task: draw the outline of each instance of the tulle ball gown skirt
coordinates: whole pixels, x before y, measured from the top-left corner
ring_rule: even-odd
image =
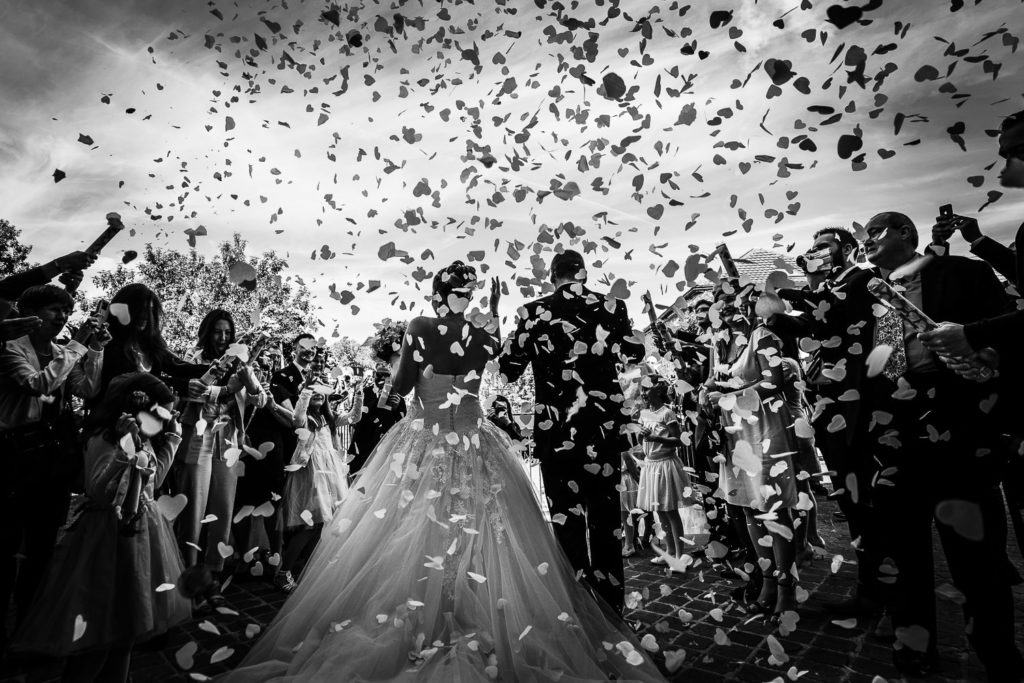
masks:
[[[295,591],[271,626],[236,670],[224,677],[232,683],[244,681],[549,681],[664,680],[625,623],[581,587],[540,512],[534,491],[506,436],[483,419],[478,406],[464,405],[415,410],[385,436],[322,534],[322,539]]]

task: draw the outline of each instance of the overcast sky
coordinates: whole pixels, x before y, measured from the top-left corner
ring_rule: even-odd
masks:
[[[117,264],[123,252],[146,244],[188,249],[186,229],[206,228],[196,248],[212,255],[217,243],[240,231],[254,253],[271,248],[288,256],[291,276],[303,279],[317,297],[323,329],[363,339],[382,317],[405,318],[422,311],[430,281],[417,282],[456,257],[482,263],[511,285],[503,310],[511,316],[557,244],[589,251],[591,284],[600,291],[620,277],[630,282],[633,321],[641,324],[638,293],[650,288],[659,303],[670,304],[685,285],[684,270],[670,267],[724,240],[736,256],[753,247],[801,250],[816,227],[862,223],[879,210],[904,210],[927,235],[938,205],[950,201],[958,212],[975,215],[998,185],[994,130],[1003,116],[1024,108],[1018,37],[1021,0],[967,0],[956,13],[946,1],[888,2],[842,30],[824,20],[830,2],[804,0],[700,3],[622,2],[611,19],[608,2],[559,11],[553,2],[451,2],[341,3],[324,19],[331,3],[86,0],[53,1],[7,0],[0,7],[0,214],[17,225],[39,261],[88,243],[104,227],[104,213],[118,210],[136,234],[119,236],[100,260],[100,268]],[[1010,192],[980,213],[983,231],[1005,242],[1022,218],[1021,198]],[[793,75],[773,89],[768,60],[789,60]],[[859,136],[862,148],[841,159],[837,143],[841,136]],[[622,80],[625,94],[601,86],[613,74]],[[411,259],[388,258],[390,242]],[[962,124],[964,151],[950,136]],[[345,291],[345,305],[328,294]],[[55,168],[67,177],[54,184]]]

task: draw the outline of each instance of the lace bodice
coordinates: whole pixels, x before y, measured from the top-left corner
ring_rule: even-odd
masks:
[[[479,400],[480,374],[475,373],[455,375],[435,373],[427,374],[421,371],[414,388],[413,397],[409,404],[409,418],[416,420],[423,420],[424,427],[430,429],[437,425],[440,429],[454,431],[470,430],[478,427],[484,415]]]

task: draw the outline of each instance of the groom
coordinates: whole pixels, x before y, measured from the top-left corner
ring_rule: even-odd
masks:
[[[584,286],[588,275],[581,254],[567,249],[552,258],[550,275],[555,292],[523,306],[514,335],[507,341],[499,362],[504,381],[516,381],[532,362],[536,394],[534,439],[555,534],[574,568],[598,595],[620,613],[624,605],[624,574],[621,553],[619,504],[620,454],[630,446],[620,429],[630,420],[622,412],[623,398],[618,379],[621,362],[641,360],[645,348],[634,335],[624,302],[592,292]]]

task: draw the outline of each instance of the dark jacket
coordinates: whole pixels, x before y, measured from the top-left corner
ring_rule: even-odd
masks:
[[[399,421],[406,415],[407,407],[404,398],[400,397],[397,407],[387,404],[383,407],[377,407],[379,395],[373,387],[364,388],[363,400],[363,414],[359,421],[355,424],[348,452],[352,457],[349,463],[350,472],[355,473],[362,469],[368,458],[383,436]]]
[[[591,445],[591,458],[597,448],[606,451],[596,455],[618,468],[622,448],[620,430],[629,418],[622,413],[623,397],[618,378],[621,362],[641,360],[645,351],[642,341],[633,337],[633,330],[624,301],[607,298],[579,285],[569,285],[524,306],[515,332],[506,342],[504,351],[499,360],[500,370],[506,381],[516,381],[529,365],[533,366],[536,399],[534,429],[535,453],[542,462],[563,451],[583,455]]]
[[[820,407],[814,414],[816,426],[827,427],[838,414],[846,421],[845,433],[847,446],[851,444],[859,432],[866,431],[866,420],[870,419],[870,409],[865,405],[866,359],[873,346],[875,325],[873,306],[878,303],[865,286],[876,274],[873,270],[859,269],[849,273],[837,283],[827,283],[820,291],[798,290],[781,290],[778,296],[791,302],[801,316],[774,316],[769,327],[784,337],[810,338],[821,345],[811,353],[811,364],[817,371],[808,380],[811,384],[810,402]]]

